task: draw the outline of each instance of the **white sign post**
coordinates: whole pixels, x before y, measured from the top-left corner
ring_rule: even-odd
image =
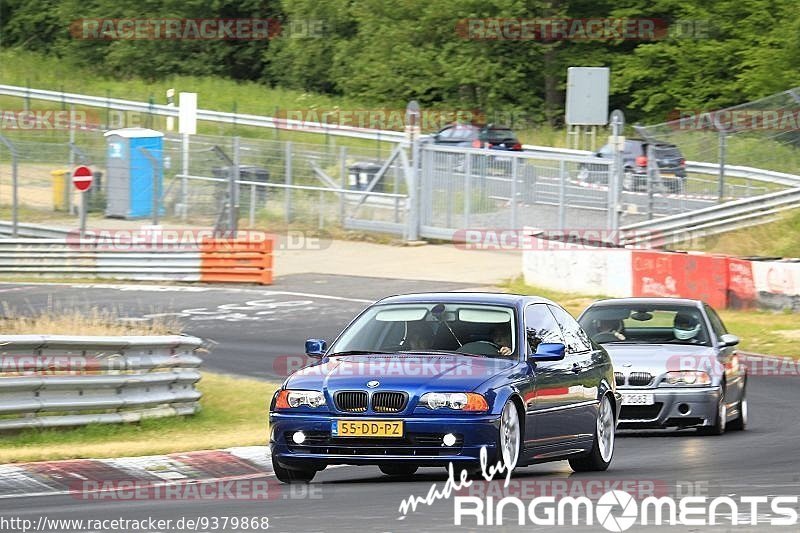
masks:
[[[186,219],[188,212],[188,178],[186,177],[189,173],[189,135],[196,134],[197,120],[197,93],[181,92],[179,96],[179,132],[182,136],[182,166],[181,171],[183,176],[181,182],[181,205],[179,210],[183,219]]]

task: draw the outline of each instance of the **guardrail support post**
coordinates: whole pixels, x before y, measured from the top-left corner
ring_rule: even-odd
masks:
[[[347,146],[340,146],[340,184],[342,191],[347,189]],[[339,216],[340,224],[344,227],[345,217],[345,207],[346,197],[344,193],[339,193]]]
[[[0,141],[6,146],[10,153],[12,161],[12,236],[17,238],[18,234],[18,155],[12,143],[2,135],[0,135]]]
[[[511,229],[517,229],[517,185],[519,165],[519,158],[517,157],[512,158],[511,195]]]
[[[721,202],[724,196],[724,186],[725,166],[726,152],[727,138],[725,130],[720,130],[719,135],[719,164],[718,187],[718,200]]]
[[[292,194],[290,186],[292,185],[292,142],[287,140],[285,150],[285,185],[288,186],[284,189],[285,193],[285,220],[287,224],[291,222],[291,206],[292,200],[291,196]]]
[[[566,162],[562,160],[559,163],[559,194],[558,217],[558,225],[560,231],[564,231],[566,227],[566,183],[567,179]]]

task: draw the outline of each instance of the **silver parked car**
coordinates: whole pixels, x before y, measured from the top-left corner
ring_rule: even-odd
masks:
[[[596,301],[579,316],[579,323],[596,344],[602,344],[612,358],[617,388],[622,394],[619,428],[698,428],[699,433],[719,435],[731,429],[744,430],[747,423],[746,369],[740,365],[736,350],[740,338],[729,333],[713,308],[701,301],[675,298],[624,298]]]

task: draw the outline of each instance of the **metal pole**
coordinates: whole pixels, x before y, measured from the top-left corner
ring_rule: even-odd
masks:
[[[341,189],[346,191],[347,187],[347,146],[340,146],[340,173]],[[344,227],[345,215],[345,203],[346,197],[344,193],[339,193],[339,218],[340,222]]]
[[[511,193],[511,229],[517,229],[517,185],[519,161],[519,157],[514,157],[512,160],[512,170]]]
[[[718,187],[718,200],[721,202],[724,196],[724,182],[727,138],[725,130],[721,130],[719,133],[719,164]]]
[[[414,241],[419,240],[419,184],[420,146],[416,135],[412,140],[412,150],[411,171],[409,183],[409,210],[408,233],[407,237],[409,241]]]
[[[12,159],[12,237],[18,237],[18,163],[17,153],[12,143],[2,135],[0,133],[0,140],[8,149]]]
[[[467,228],[469,227],[469,222],[471,206],[471,181],[469,173],[465,172],[464,179],[464,227]]]
[[[291,141],[287,141],[285,151],[285,185],[287,185],[285,192],[285,220],[287,224],[291,222],[291,204],[292,200],[291,195],[291,189],[287,186],[291,186],[292,182],[292,145]]]
[[[75,153],[74,149],[75,143],[75,129],[73,121],[74,113],[74,104],[70,104],[70,109],[69,145],[69,166],[70,172],[75,166]],[[75,214],[72,210],[72,192],[70,187],[66,186],[64,188],[64,197],[63,199],[67,214]]]
[[[231,237],[235,237],[238,230],[239,207],[238,188],[238,183],[240,180],[240,139],[236,135],[233,140],[233,172],[228,174],[231,176],[229,183],[229,198],[230,202],[229,209],[229,221],[228,228],[231,233]]]
[[[81,238],[83,238],[85,234],[86,229],[87,213],[87,191],[80,191],[80,228],[79,233]],[[157,224],[157,215],[154,219],[154,225]]]
[[[655,150],[653,145],[649,144],[647,148],[647,171],[646,182],[648,202],[648,211],[647,216],[648,220],[652,220],[654,215],[654,194],[653,187],[657,168],[655,156]]]
[[[250,190],[250,199],[249,222],[249,227],[252,228],[254,227],[255,210],[256,194],[256,185],[251,183]]]
[[[566,162],[562,160],[559,164],[559,194],[558,217],[558,222],[559,230],[562,231],[566,229],[566,183],[567,179]]]
[[[182,220],[186,221],[188,214],[188,179],[190,162],[189,160],[190,144],[189,133],[182,133],[182,167],[181,190],[181,205],[182,203],[181,216]]]

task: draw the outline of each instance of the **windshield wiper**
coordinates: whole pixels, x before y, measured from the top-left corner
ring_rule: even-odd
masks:
[[[376,350],[347,350],[345,351],[332,353],[328,356],[335,356],[358,355],[384,354],[392,354],[397,352],[392,352]]]

